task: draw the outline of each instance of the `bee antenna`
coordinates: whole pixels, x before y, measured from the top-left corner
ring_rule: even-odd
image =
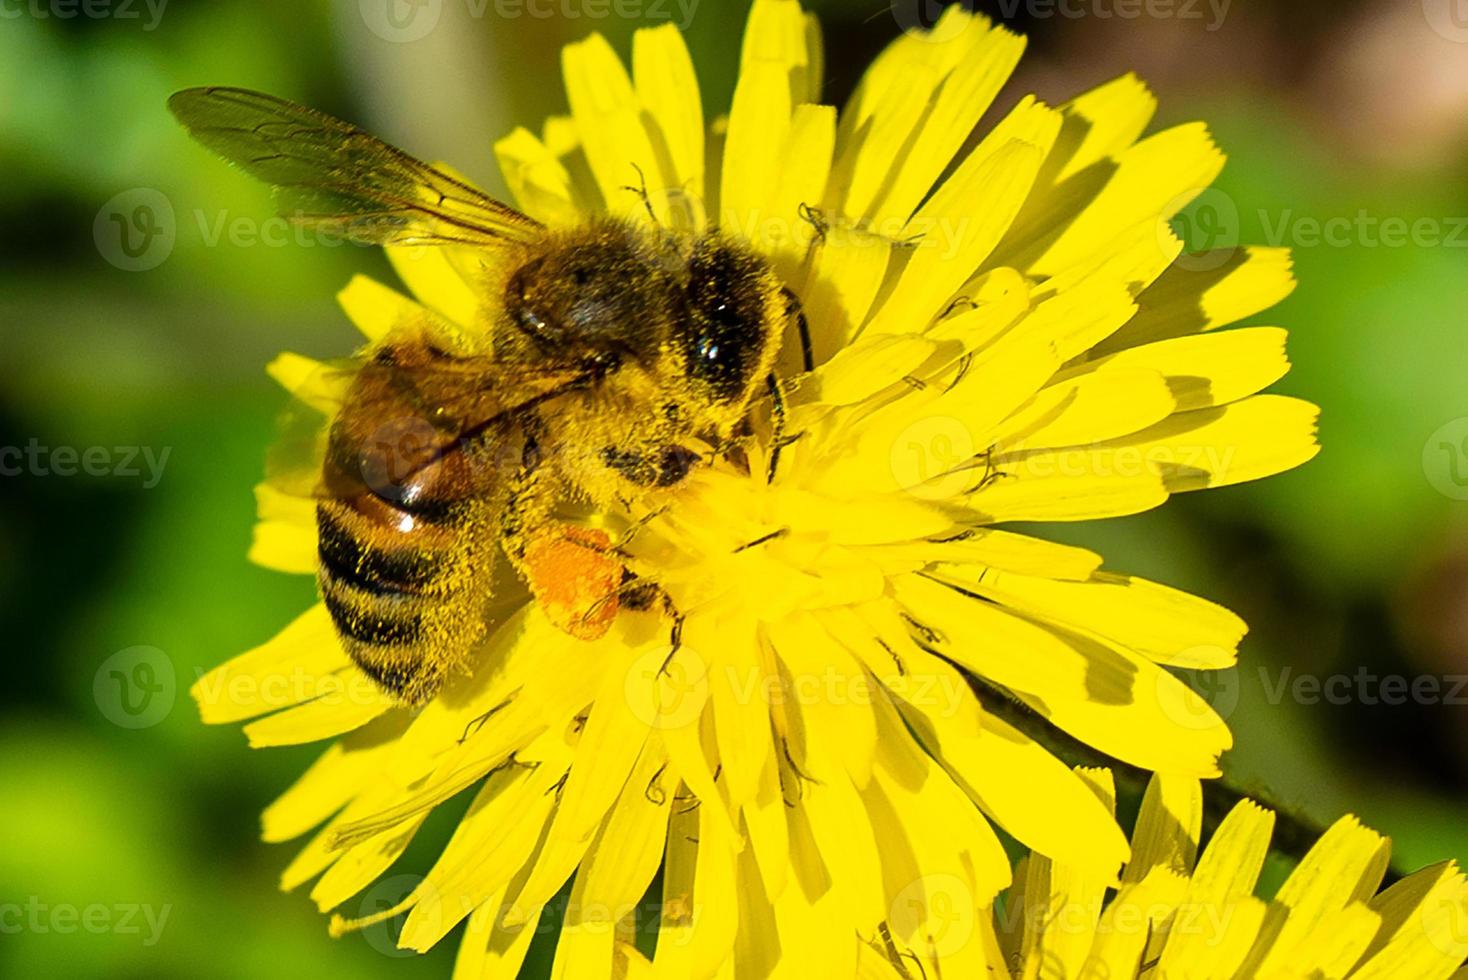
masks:
[[[638,195],[654,226],[661,225],[651,203],[650,196],[644,171],[635,161],[630,164],[638,176],[638,186],[624,185],[622,189],[632,192]]]

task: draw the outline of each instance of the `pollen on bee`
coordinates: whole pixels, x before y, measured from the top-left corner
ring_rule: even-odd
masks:
[[[588,640],[600,638],[610,629],[620,606],[617,592],[623,578],[623,566],[609,551],[611,538],[605,531],[568,525],[558,525],[533,538],[525,550],[524,566],[531,591],[552,624],[572,636]]]

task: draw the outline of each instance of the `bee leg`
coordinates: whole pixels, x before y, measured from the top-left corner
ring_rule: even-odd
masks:
[[[494,715],[508,706],[512,699],[507,699],[466,723],[463,733],[458,740],[458,744],[462,745],[481,729]]]
[[[682,647],[682,639],[685,623],[685,618],[682,613],[678,611],[664,591],[662,595],[665,603],[665,611],[673,618],[669,636],[669,652],[659,670],[659,675],[666,672],[673,659]]]
[[[540,472],[538,450],[528,441],[525,460],[508,499],[502,527],[502,546],[551,624],[572,636],[589,640],[603,636],[610,628],[620,605],[616,594],[624,578],[624,563],[612,552],[610,535],[606,531],[555,521],[551,515],[553,498]]]
[[[814,357],[808,322],[799,299],[793,291],[787,287],[782,290],[786,305],[786,318],[794,322],[800,342],[803,370],[808,373],[814,369]]]
[[[603,617],[614,618],[617,611],[623,608],[635,611],[646,611],[661,605],[660,612],[671,621],[669,637],[669,652],[659,670],[660,674],[666,671],[673,658],[681,647],[685,618],[676,606],[672,598],[662,586],[653,581],[637,577],[624,569],[624,580],[618,589],[603,596],[585,610],[582,617],[593,622],[600,622]]]
[[[798,432],[792,435],[786,435],[785,431],[787,415],[783,391],[779,380],[772,372],[767,379],[767,386],[771,400],[772,431],[770,455],[767,470],[767,483],[772,483],[777,471],[782,450],[804,436],[805,432]]]
[[[649,524],[667,512],[669,507],[665,506],[650,511],[631,524],[622,534],[612,549],[618,554],[625,555],[624,549],[632,542],[639,532]]]

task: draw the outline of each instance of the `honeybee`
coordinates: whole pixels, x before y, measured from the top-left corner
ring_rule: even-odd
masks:
[[[197,141],[275,188],[282,213],[304,225],[374,244],[459,246],[472,256],[478,309],[474,331],[457,332],[428,316],[407,319],[358,354],[315,475],[319,590],[348,656],[381,688],[407,706],[421,705],[466,664],[484,633],[497,556],[501,551],[558,628],[591,639],[608,630],[620,607],[648,608],[656,598],[657,584],[634,580],[605,532],[560,520],[556,508],[569,500],[605,507],[673,491],[695,467],[731,450],[750,429],[756,404],[769,392],[773,424],[784,416],[773,364],[787,329],[809,344],[799,304],[760,255],[717,230],[695,235],[608,217],[556,231],[349,124],[306,107],[248,90],[207,86],[173,94],[168,107]]]

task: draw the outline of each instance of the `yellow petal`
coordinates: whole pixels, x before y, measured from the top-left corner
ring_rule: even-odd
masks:
[[[890,45],[871,66],[848,107],[838,179],[830,204],[849,216],[875,227],[900,227],[960,147],[1012,71],[1024,49],[1024,40],[980,16],[950,13],[933,36],[906,35]]]
[[[994,528],[974,528],[905,545],[889,546],[894,557],[910,555],[924,566],[937,563],[952,565],[975,565],[1026,575],[1033,575],[1062,580],[1085,581],[1101,566],[1101,556],[1089,551]],[[890,552],[888,547],[878,551],[884,557]]]
[[[399,941],[401,947],[423,951],[432,947],[469,913],[486,902],[494,904],[494,919],[499,920],[507,888],[522,870],[526,873],[554,804],[554,787],[562,772],[558,766],[543,764],[537,767],[511,763],[491,772],[439,857],[418,888],[420,898],[403,925]]]
[[[1061,272],[1087,255],[1107,246],[1119,229],[1131,228],[1154,217],[1161,226],[1182,210],[1190,200],[1211,184],[1223,165],[1223,158],[1202,124],[1189,124],[1158,133],[1118,153],[1113,168],[1100,187],[1086,186],[1089,173],[1077,173],[1055,190],[1033,214],[1028,212],[1015,222],[1015,232],[995,256],[1001,264],[1012,265],[1038,276]]]
[[[1102,472],[1134,473],[1144,466],[1156,469],[1171,493],[1232,485],[1270,476],[1293,468],[1313,458],[1320,449],[1315,437],[1319,409],[1305,401],[1273,395],[1258,395],[1218,408],[1180,413],[1151,428],[1121,439],[1099,444],[1087,452],[1087,464]]]
[[[1089,862],[1080,869],[1032,853],[1027,870],[1026,894],[1028,903],[1045,895],[1044,930],[1033,933],[1033,943],[1026,943],[1025,956],[1029,973],[1038,974],[1043,963],[1044,972],[1066,977],[1078,976],[1090,953],[1102,911],[1102,899],[1112,876],[1093,872]],[[1109,814],[1114,808],[1114,786],[1109,770],[1076,770],[1087,792],[1100,801]]]
[[[906,575],[893,582],[895,594],[922,632],[925,643],[979,676],[1003,686],[1057,726],[1109,754],[1145,768],[1209,777],[1217,774],[1217,756],[1232,744],[1231,734],[1209,705],[1173,676],[1128,650],[1087,637],[1041,626],[921,576]]]
[[[798,291],[810,328],[816,363],[821,363],[843,347],[856,335],[883,283],[894,246],[889,240],[871,234],[843,232],[829,235],[814,247],[807,279]],[[909,328],[918,329],[922,324],[912,321]]]
[[[308,842],[281,874],[280,886],[283,890],[290,891],[326,870],[341,856],[345,849],[337,834],[340,828],[390,803],[400,792],[394,787],[376,782],[366,784],[347,806]]]
[[[1336,822],[1311,848],[1280,889],[1270,907],[1258,943],[1245,968],[1263,977],[1290,972],[1280,968],[1296,959],[1298,951],[1309,957],[1319,954],[1320,949],[1299,950],[1302,945],[1314,946],[1318,942],[1315,931],[1353,902],[1364,902],[1375,894],[1389,862],[1390,844],[1379,834],[1361,825],[1355,818],[1347,816]]]
[[[407,847],[427,813],[379,837],[365,840],[345,850],[323,875],[311,891],[311,897],[320,911],[326,912],[336,908],[373,882],[391,866]]]
[[[336,673],[356,670],[342,649],[325,605],[318,603],[297,618],[271,640],[224,663],[201,677],[190,689],[206,725],[238,721],[314,699],[328,689],[337,689]]]
[[[1236,615],[1222,607],[1180,591],[1140,579],[1100,572],[1085,582],[1067,582],[990,570],[975,578],[964,575],[961,579],[965,588],[1036,617],[1103,635],[1162,664],[1198,669],[1222,669],[1234,663],[1234,653],[1248,626]]]
[[[1140,964],[1147,961],[1146,951],[1149,939],[1154,939],[1165,928],[1186,887],[1186,879],[1165,870],[1156,870],[1141,881],[1124,883],[1102,914],[1096,930],[1096,938],[1080,977],[1124,977],[1134,974]]]
[[[1232,978],[1254,944],[1267,908],[1252,894],[1268,851],[1275,814],[1247,800],[1236,805],[1220,824],[1198,862],[1170,927],[1158,969],[1171,970],[1187,966],[1210,978]]]
[[[743,42],[740,71],[729,116],[722,166],[720,196],[721,224],[736,229],[751,228],[770,217],[785,165],[781,152],[789,135],[793,110],[806,86],[806,24],[798,3],[787,0],[763,0],[752,7]]]
[[[1218,908],[1252,894],[1269,847],[1275,820],[1274,813],[1247,800],[1237,804],[1219,825],[1200,858],[1191,878],[1190,897],[1194,902],[1214,902]]]
[[[804,274],[803,265],[819,232],[808,209],[811,202],[820,200],[827,182],[835,140],[836,114],[832,107],[802,104],[794,108],[785,142],[780,154],[783,169],[767,202],[768,212],[759,226],[744,236],[759,245],[772,262],[777,273],[788,282],[797,282]],[[787,370],[793,374],[805,369],[792,355]],[[786,350],[795,355],[797,345],[787,344]]]
[[[358,273],[337,294],[338,303],[359,331],[370,341],[378,341],[405,320],[426,315],[425,308],[397,291],[367,276]]]
[[[563,921],[555,962],[556,975],[568,977],[595,976],[605,972],[613,955],[618,923],[637,910],[637,905],[656,874],[663,855],[673,788],[659,785],[667,755],[650,741],[578,870]]]
[[[574,199],[570,174],[558,156],[536,136],[522,127],[517,128],[494,144],[494,150],[501,172],[512,194],[523,212],[549,225],[568,225],[582,220]]]
[[[903,702],[904,714],[928,748],[985,813],[1034,852],[1102,881],[1112,881],[1130,852],[1125,837],[1109,811],[1073,771],[1030,738],[990,713],[981,714],[981,734],[969,734],[954,724],[955,716],[940,697],[936,703],[923,703],[927,698],[918,697]],[[934,680],[963,681],[951,668]]]
[[[289,352],[283,352],[266,366],[267,374],[295,398],[323,414],[332,414],[339,408],[347,387],[346,379],[319,361]]]
[[[1328,978],[1346,977],[1369,945],[1379,926],[1379,916],[1361,903],[1353,901],[1345,906],[1322,914],[1315,918],[1308,932],[1286,952],[1277,946],[1272,949],[1268,964],[1260,967],[1255,975],[1262,980],[1289,980],[1304,976]]]
[[[1123,883],[1139,883],[1158,867],[1182,877],[1190,874],[1194,867],[1201,830],[1203,811],[1202,787],[1196,779],[1165,773],[1155,773],[1148,783],[1132,838],[1132,856],[1123,874]]]
[[[1206,255],[1169,269],[1139,297],[1139,314],[1118,333],[1100,346],[1099,353],[1108,353],[1128,347],[1209,330],[1242,320],[1278,303],[1291,293],[1295,285],[1289,249],[1251,247],[1232,250],[1214,267]]]
[[[755,800],[743,808],[744,831],[757,864],[758,871],[766,896],[778,897],[785,890],[791,862],[789,834],[786,817],[786,801],[780,777],[781,764],[771,753],[761,774],[760,787]]]
[[[1148,369],[1130,369],[1123,367],[1049,384],[992,433],[995,464],[1003,469],[1005,454],[1018,449],[1028,450],[1081,445],[1116,438],[1137,432],[1170,416],[1176,408],[1175,394],[1161,373]]]
[[[999,471],[1005,475],[967,499],[966,505],[980,520],[993,523],[1016,521],[1079,521],[1137,514],[1161,505],[1170,496],[1161,477],[1153,472],[1097,473],[1063,465],[1060,456],[1031,457],[1022,473],[1011,479],[1009,471]]]
[[[1010,882],[1010,868],[994,834],[963,792],[903,732],[902,722],[888,705],[878,705],[884,736],[878,766],[862,797],[877,840],[888,903],[888,920],[892,936],[906,948],[945,957],[945,965],[964,969],[960,976],[981,975],[985,947],[974,940],[993,896]]]
[[[921,329],[942,310],[995,247],[1020,208],[1044,158],[1044,147],[1028,140],[1011,138],[997,143],[991,135],[917,213],[908,227],[921,237],[911,248],[912,252],[898,285],[865,331],[875,334]]]
[[[553,828],[552,839],[562,832],[569,839],[584,841],[597,826],[620,792],[641,752],[649,731],[648,720],[636,712],[625,692],[628,683],[625,670],[609,669],[578,742],[570,776],[561,792],[557,813],[557,828]]]
[[[1370,907],[1382,917],[1381,930],[1373,941],[1368,958],[1352,976],[1364,980],[1407,980],[1413,978],[1436,980],[1448,977],[1468,956],[1468,881],[1452,862],[1447,862],[1418,872],[1397,883],[1372,900]]]
[[[818,369],[819,397],[823,403],[835,405],[850,405],[864,400],[895,383],[924,363],[937,350],[937,344],[920,336],[908,334],[885,334],[864,337],[842,348]]]
[[[1118,155],[1133,144],[1144,132],[1156,109],[1157,100],[1135,75],[1129,73],[1079,96],[1063,106],[1065,125],[1055,156],[1060,167],[1054,175],[1055,181],[1061,181],[1101,160]]]
[[[717,976],[733,946],[738,925],[738,887],[735,874],[737,855],[735,842],[724,829],[724,824],[713,812],[722,808],[705,805],[699,807],[694,818],[694,854],[678,854],[678,863],[684,867],[683,875],[692,872],[688,893],[674,895],[670,903],[667,889],[675,855],[670,847],[665,876],[664,921],[674,914],[686,920],[687,932],[679,936],[677,923],[665,933],[670,941],[665,944],[660,938],[654,962],[656,976],[700,980]],[[670,831],[670,844],[678,833],[689,833],[675,826]]]
[[[664,173],[642,118],[642,106],[626,70],[606,39],[598,33],[562,48],[562,66],[567,96],[583,150],[608,211],[641,223],[649,220],[636,189],[644,179],[651,191],[677,186],[673,175]],[[652,203],[662,225],[668,226],[667,196],[656,195]]]
[[[390,716],[347,737],[330,748],[307,769],[290,788],[265,809],[262,815],[262,839],[271,842],[285,841],[300,835],[326,820],[352,800],[390,751],[391,739],[403,726],[404,718]]]
[[[259,521],[254,525],[248,559],[254,563],[274,570],[297,574],[315,574],[318,564],[315,500],[286,493],[267,484],[259,484],[255,489]]]
[[[881,177],[880,194],[873,203],[862,208],[863,216],[877,228],[906,221],[934,184],[993,101],[1019,61],[1025,47],[1025,38],[975,16],[964,30],[940,43],[921,44],[926,60],[938,77],[935,85],[922,84],[916,71],[903,72],[902,82],[892,90],[924,110],[918,123],[888,165],[869,143],[861,148],[861,157],[875,157],[865,164]],[[946,48],[965,48],[956,58],[942,51]],[[848,214],[857,214],[848,201]]]
[[[701,202],[704,196],[705,130],[697,78],[684,39],[674,24],[669,23],[653,28],[640,29],[634,34],[632,62],[635,89],[643,106],[655,124],[660,152],[666,152],[667,186]]]
[[[480,301],[473,288],[465,280],[452,260],[452,249],[438,246],[386,246],[385,252],[395,271],[422,305],[438,313],[451,324],[460,328],[471,328],[476,324]]]
[[[452,980],[514,980],[519,974],[533,939],[540,932],[538,916],[520,927],[506,928],[500,924],[501,909],[499,900],[491,899],[475,909],[469,920],[455,964]]]
[[[357,729],[396,706],[394,700],[354,669],[321,680],[313,685],[318,694],[315,699],[250,723],[243,729],[250,745],[255,748],[299,744],[325,739]]]
[[[1063,373],[1060,378],[1084,377],[1092,371],[1121,368],[1146,369],[1166,376],[1180,412],[1223,405],[1260,391],[1285,376],[1290,366],[1285,353],[1286,332],[1280,328],[1258,327],[1201,335],[1191,335],[1130,348],[1095,360]]]

